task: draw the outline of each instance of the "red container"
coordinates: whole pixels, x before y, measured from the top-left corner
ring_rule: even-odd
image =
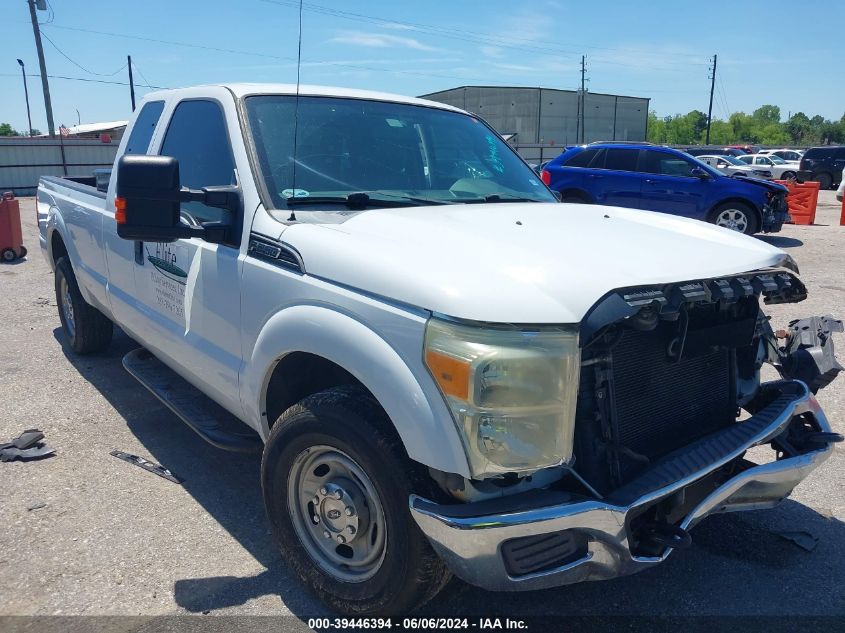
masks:
[[[19,204],[12,192],[4,192],[0,201],[0,261],[9,262],[26,256],[27,251],[23,244]]]

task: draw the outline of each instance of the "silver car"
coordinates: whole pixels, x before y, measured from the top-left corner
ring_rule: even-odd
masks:
[[[736,175],[766,179],[772,179],[773,175],[771,171],[762,167],[754,166],[746,164],[732,155],[702,155],[695,158],[715,168],[727,176],[734,176]]]

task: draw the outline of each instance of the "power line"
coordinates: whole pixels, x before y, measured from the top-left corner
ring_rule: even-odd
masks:
[[[52,79],[56,79],[76,81],[114,85],[128,86],[129,82],[122,82],[118,81],[66,76],[48,74],[47,77]],[[164,86],[148,85],[147,87],[154,89],[167,89],[170,87]],[[8,73],[0,73],[0,76],[9,77],[14,77],[19,75]],[[27,73],[27,77],[41,77],[41,75],[37,73]]]
[[[133,60],[133,66],[134,70],[138,72],[138,73],[145,82],[140,84],[146,86],[152,88],[152,87],[143,72],[137,64],[137,60]]]
[[[189,48],[219,52],[252,56],[275,60],[295,63],[297,58],[243,50],[232,49],[152,38],[127,34],[100,31],[89,29],[56,25],[51,25],[51,29],[61,29],[118,38],[123,38]],[[485,81],[489,79],[474,77],[439,74],[405,70],[392,69],[356,64],[349,64],[320,60],[303,60],[303,63],[317,63],[344,68],[408,75],[462,80]]]
[[[93,71],[83,66],[77,62],[60,49],[56,43],[42,30],[41,35],[45,39],[52,45],[54,49],[70,62],[88,74],[105,77],[110,76],[114,76],[126,68],[126,64],[112,73],[101,73]]]

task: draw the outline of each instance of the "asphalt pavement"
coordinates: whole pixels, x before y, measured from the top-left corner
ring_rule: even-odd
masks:
[[[38,247],[33,198],[21,200],[27,259],[0,267],[0,442],[18,435],[23,429],[39,427],[58,455],[41,461],[0,463],[0,615],[292,615],[298,626],[310,617],[331,615],[290,574],[272,541],[261,502],[258,457],[223,453],[202,441],[121,368],[121,357],[137,345],[119,331],[108,353],[78,358],[65,346],[56,309],[53,276]],[[509,616],[704,615],[845,615],[845,450],[840,450],[777,509],[711,517],[693,530],[693,548],[674,553],[665,563],[635,576],[530,593],[492,594],[454,580],[421,615]],[[845,227],[839,226],[840,209],[831,192],[822,192],[815,226],[786,226],[781,233],[760,238],[791,253],[811,294],[804,303],[770,307],[776,329],[794,318],[828,313],[845,318]],[[836,430],[845,433],[845,375],[818,395]],[[116,448],[163,465],[185,480],[180,486],[109,455]],[[784,532],[801,532],[800,545],[784,536]],[[845,360],[845,337],[838,336],[839,356]]]

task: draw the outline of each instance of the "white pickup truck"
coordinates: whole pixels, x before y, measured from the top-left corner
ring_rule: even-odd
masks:
[[[839,371],[829,334],[842,328],[833,318],[812,317],[775,336],[760,304],[801,301],[807,294],[793,259],[762,241],[692,220],[638,210],[560,203],[515,151],[480,118],[446,105],[387,94],[306,86],[220,85],[148,93],[122,140],[107,192],[66,179],[42,177],[37,202],[42,251],[54,270],[59,316],[70,346],[81,355],[106,348],[115,322],[141,346],[124,358],[125,368],[206,440],[224,449],[262,452],[262,485],[267,514],[287,565],[333,609],[361,615],[405,613],[433,597],[453,574],[490,590],[526,590],[610,578],[649,568],[690,542],[689,529],[711,513],[773,507],[828,456],[838,439],[812,394]],[[745,457],[747,449],[771,445],[771,460],[758,464]],[[784,379],[761,384],[762,363],[776,364]]]

